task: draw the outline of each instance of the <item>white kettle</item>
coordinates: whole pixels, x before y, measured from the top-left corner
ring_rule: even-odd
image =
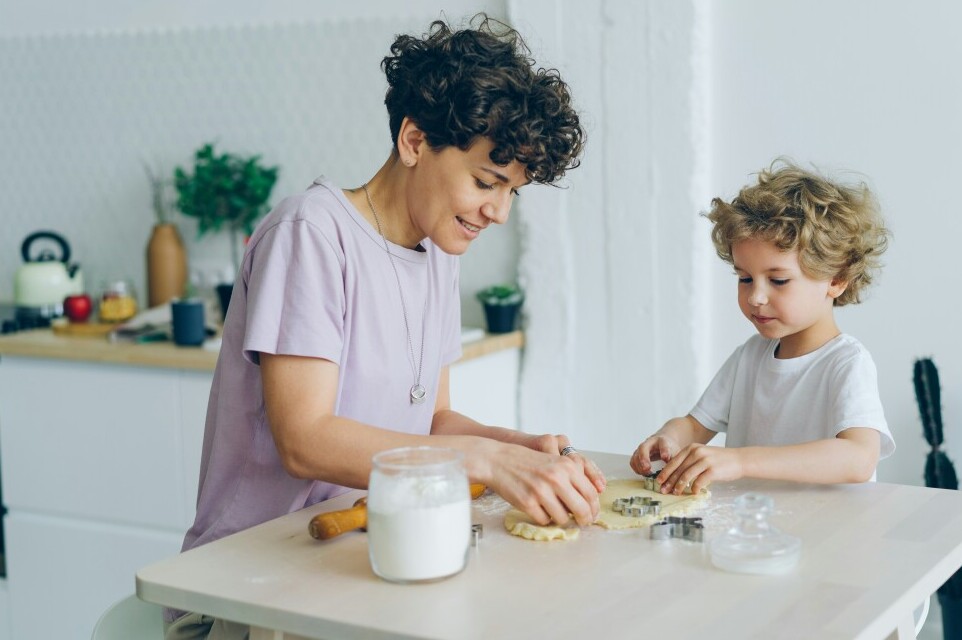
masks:
[[[19,312],[45,317],[61,316],[63,312],[62,302],[66,296],[83,293],[83,279],[78,264],[69,265],[70,253],[70,246],[62,236],[52,231],[37,231],[26,237],[20,248],[24,263],[15,274],[14,301]],[[36,257],[31,255],[32,245],[39,240],[50,240],[60,247],[60,256],[55,255],[49,248],[42,249]]]

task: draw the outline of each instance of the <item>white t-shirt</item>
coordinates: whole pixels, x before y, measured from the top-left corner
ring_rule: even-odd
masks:
[[[790,445],[831,438],[851,427],[873,428],[880,433],[880,459],[890,456],[896,448],[885,419],[878,391],[876,367],[868,351],[853,337],[841,334],[810,354],[790,359],[776,359],[774,353],[779,341],[766,339],[756,334],[735,350],[716,375],[691,412],[692,416],[709,430],[726,433],[726,447]]]

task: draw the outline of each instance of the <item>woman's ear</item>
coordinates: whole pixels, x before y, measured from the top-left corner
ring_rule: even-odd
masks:
[[[398,135],[398,151],[401,162],[408,167],[412,167],[416,165],[427,146],[426,138],[424,133],[410,118],[406,117],[402,121]]]

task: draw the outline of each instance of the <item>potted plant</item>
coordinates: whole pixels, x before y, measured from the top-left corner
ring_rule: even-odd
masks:
[[[931,448],[927,456],[924,476],[927,487],[958,490],[958,478],[953,464],[941,447],[943,443],[943,426],[941,408],[941,392],[938,371],[933,361],[929,358],[921,358],[914,362],[913,381],[925,438]],[[942,612],[943,632],[945,638],[962,638],[962,570],[958,570],[937,591],[940,607]]]
[[[477,292],[476,297],[483,305],[489,333],[508,333],[513,331],[517,328],[518,314],[524,300],[524,293],[516,284],[499,284],[487,287]]]
[[[265,167],[260,162],[260,156],[243,157],[235,154],[216,152],[212,143],[207,143],[195,151],[193,169],[175,168],[174,183],[178,193],[177,206],[182,213],[198,219],[198,236],[226,228],[232,236],[230,240],[232,264],[235,274],[239,268],[241,239],[251,234],[256,223],[269,209],[267,202],[278,175],[278,167]],[[226,314],[232,284],[226,283],[218,286],[222,310]]]

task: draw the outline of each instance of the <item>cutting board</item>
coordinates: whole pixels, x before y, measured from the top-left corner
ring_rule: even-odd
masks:
[[[52,331],[55,335],[75,337],[104,337],[113,330],[117,328],[118,324],[112,323],[89,322],[81,323],[75,323],[67,321],[58,321],[51,324]]]

